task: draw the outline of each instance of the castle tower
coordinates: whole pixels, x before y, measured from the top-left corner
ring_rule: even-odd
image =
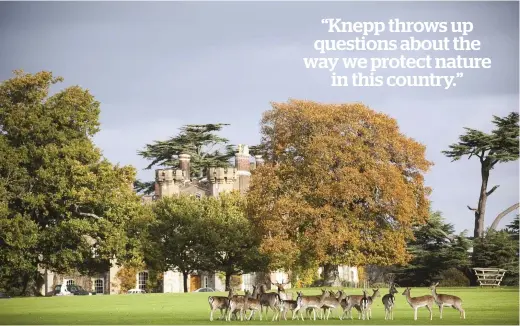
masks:
[[[174,169],[157,169],[156,172],[155,194],[157,198],[166,197],[170,197],[179,194],[179,184],[184,181],[183,175],[183,171]]]
[[[238,190],[243,194],[248,190],[251,176],[250,169],[251,166],[250,161],[250,156],[248,146],[240,144],[238,147],[238,151],[235,157],[235,162],[238,178]]]

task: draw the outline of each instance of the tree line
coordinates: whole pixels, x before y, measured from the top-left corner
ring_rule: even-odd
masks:
[[[469,244],[464,236],[451,237],[452,229],[430,212],[429,189],[424,183],[424,176],[432,164],[425,157],[426,147],[401,132],[395,119],[360,104],[328,104],[297,100],[273,104],[261,119],[261,143],[252,147],[253,154],[262,154],[267,163],[254,170],[247,195],[224,194],[217,198],[198,198],[187,196],[161,199],[150,205],[142,205],[139,192],[151,192],[153,182],[136,180],[136,168],[111,164],[93,143],[92,138],[99,130],[100,103],[86,90],[74,85],[50,95],[50,88],[63,80],[45,71],[33,74],[16,71],[14,77],[0,84],[0,291],[16,294],[34,293],[43,281],[40,273],[45,269],[61,273],[78,272],[88,275],[106,271],[113,260],[126,267],[146,266],[158,272],[174,269],[186,276],[195,270],[220,271],[229,287],[231,276],[252,271],[287,270],[303,285],[312,283],[317,267],[324,267],[324,279],[331,279],[337,265],[393,267],[417,266],[400,275],[422,274],[420,266],[437,266],[439,258],[451,262],[464,256],[463,251]],[[177,136],[147,145],[138,153],[151,161],[147,168],[162,166],[179,167],[179,154],[191,154],[191,178],[202,180],[210,166],[228,166],[236,148],[218,134],[226,123],[183,126]],[[484,168],[519,157],[512,149],[519,136],[510,125],[518,125],[518,115],[496,120],[497,132],[487,138],[491,147],[469,138],[462,139],[460,147],[452,147],[451,156],[475,155],[481,159]],[[476,256],[480,249],[506,239],[502,231],[484,234],[479,231],[479,239],[474,240],[474,255],[480,264],[491,264],[495,254]],[[437,257],[428,257],[429,246],[439,249]],[[431,240],[430,227],[445,240]],[[483,218],[485,202],[478,205],[478,219]]]

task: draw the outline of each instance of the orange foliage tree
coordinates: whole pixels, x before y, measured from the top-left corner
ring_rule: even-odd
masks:
[[[406,240],[413,238],[412,225],[425,222],[428,218],[430,189],[424,185],[424,175],[432,164],[425,157],[425,146],[402,134],[395,120],[386,115],[376,112],[361,104],[323,104],[309,101],[291,100],[286,103],[272,103],[272,109],[264,113],[262,121],[262,147],[266,156],[266,164],[255,170],[248,194],[248,214],[262,236],[261,250],[272,258],[271,268],[280,268],[303,271],[320,266],[379,264],[377,265],[405,264],[410,258],[406,248]]]

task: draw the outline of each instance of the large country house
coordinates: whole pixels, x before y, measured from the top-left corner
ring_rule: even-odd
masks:
[[[198,197],[207,196],[217,196],[222,192],[237,190],[244,194],[248,189],[252,170],[264,163],[262,156],[255,156],[252,163],[247,145],[239,145],[239,149],[235,157],[235,167],[223,168],[210,168],[206,178],[199,180],[191,180],[189,176],[190,166],[190,156],[186,154],[179,155],[180,169],[157,169],[155,176],[155,196],[143,196],[143,204],[165,196],[175,196],[181,194],[191,194]],[[45,282],[41,290],[42,295],[49,295],[56,285],[65,283],[79,285],[88,290],[101,294],[120,294],[120,289],[117,274],[119,267],[113,262],[112,267],[104,273],[95,276],[67,275],[61,275],[47,271],[43,271]],[[202,287],[209,287],[219,291],[224,291],[224,279],[218,274],[199,270],[188,277],[188,290],[193,291]],[[183,292],[183,279],[182,274],[176,271],[171,270],[163,273],[162,291],[166,293]],[[338,266],[338,280],[354,284],[358,283],[358,272],[356,267]],[[251,289],[253,284],[267,277],[263,274],[252,273],[241,275],[241,290]],[[144,270],[137,274],[135,288],[147,290],[148,271]],[[286,272],[280,271],[275,271],[266,276],[274,283],[287,282],[289,278]]]

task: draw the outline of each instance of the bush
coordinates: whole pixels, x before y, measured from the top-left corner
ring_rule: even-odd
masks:
[[[463,272],[455,268],[451,268],[447,270],[442,272],[441,271],[439,285],[442,286],[447,287],[468,286],[470,285],[470,281]]]

